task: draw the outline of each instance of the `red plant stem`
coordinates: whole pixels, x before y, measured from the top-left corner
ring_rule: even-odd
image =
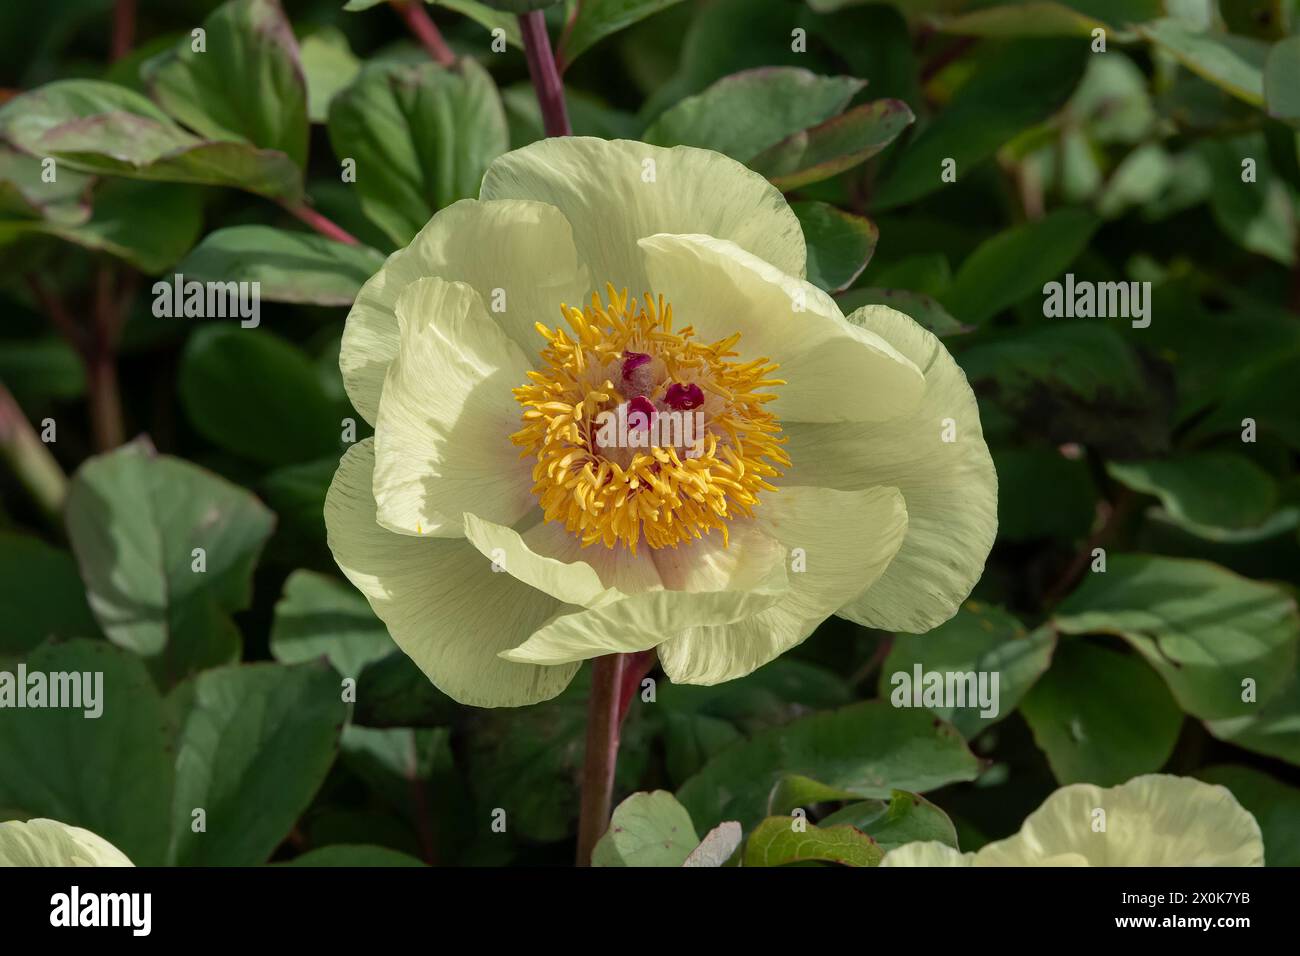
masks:
[[[613,785],[622,724],[644,678],[658,659],[654,650],[635,653],[609,655],[593,660],[592,686],[588,703],[587,732],[581,791],[577,860],[579,866],[589,865],[593,848],[608,827],[612,806]]]
[[[293,205],[284,204],[286,210],[321,234],[336,241],[349,245],[359,245],[359,240],[326,217],[305,204],[300,203]]]
[[[537,9],[518,17],[529,72],[540,105],[546,136],[573,135],[568,118],[563,86],[552,51],[543,12]]]
[[[25,277],[28,286],[37,302],[58,331],[79,355],[84,358],[88,345],[84,332],[72,318],[63,300],[46,286],[40,278],[34,274],[30,274]]]
[[[104,264],[99,270],[96,279],[91,343],[86,362],[87,384],[95,443],[102,452],[121,446],[125,439],[125,434],[116,365],[116,347],[125,315],[124,304],[114,293],[112,269]]]
[[[596,658],[593,662],[592,682],[588,704],[586,744],[582,774],[576,862],[578,866],[590,866],[592,849],[607,828],[611,815],[614,777],[619,741],[622,677],[629,655],[615,654]]]
[[[1045,591],[1042,602],[1045,608],[1052,608],[1066,597],[1084,575],[1093,559],[1092,553],[1096,548],[1106,546],[1115,536],[1135,505],[1137,497],[1129,488],[1122,488],[1116,497],[1114,504],[1104,501],[1098,506],[1102,516],[1100,526],[1086,540],[1057,581]]]
[[[436,846],[432,827],[429,818],[429,811],[426,786],[424,780],[419,778],[417,768],[410,783],[414,807],[413,811],[425,862],[432,866],[437,865]]]
[[[132,49],[135,32],[137,0],[115,0],[113,24],[110,53],[111,61],[116,61],[127,55]]]
[[[115,359],[115,349],[125,310],[125,300],[113,296],[111,271],[104,265],[97,274],[91,327],[89,332],[75,321],[63,299],[34,275],[27,276],[28,286],[50,320],[81,358],[86,377],[88,408],[96,447],[103,452],[116,447],[124,442],[124,430]]]
[[[626,659],[621,677],[618,719],[620,726],[626,718],[631,703],[638,693],[642,681],[653,667],[658,656],[654,650],[649,650],[625,655]]]
[[[391,5],[404,21],[410,31],[421,43],[436,63],[446,68],[452,67],[456,61],[455,55],[442,36],[436,25],[426,11],[423,0],[391,0]]]

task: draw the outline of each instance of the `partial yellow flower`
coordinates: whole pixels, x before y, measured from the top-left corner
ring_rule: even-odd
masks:
[[[966,854],[938,842],[910,843],[888,852],[881,866],[1264,866],[1263,836],[1255,819],[1226,788],[1190,778],[1157,774],[1137,777],[1112,789],[1077,783],[1057,790],[1026,820],[1017,834]]]
[[[892,630],[925,631],[950,617],[975,584],[996,532],[996,479],[966,378],[937,339],[902,313],[874,305],[845,318],[833,299],[805,280],[806,251],[798,220],[777,188],[739,163],[707,150],[565,136],[501,156],[485,174],[480,197],[444,208],[363,287],[348,318],[339,362],[350,399],[376,433],[343,456],[324,510],[331,550],[398,643],[441,689],[464,704],[523,705],[558,695],[585,658],[654,648],[673,681],[710,684],[745,675],[803,640],[832,613]]]
[[[47,819],[33,819],[25,822],[15,821],[0,823],[0,867],[128,867],[134,865],[127,857],[109,842],[90,831]]]

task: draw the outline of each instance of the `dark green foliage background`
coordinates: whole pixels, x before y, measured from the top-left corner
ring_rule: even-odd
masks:
[[[547,9],[576,133],[722,148],[783,186],[806,226],[811,279],[837,294],[845,310],[886,301],[940,334],[975,386],[1000,481],[999,538],[970,604],[930,636],[891,636],[831,618],[802,646],[750,677],[715,688],[671,686],[660,674],[654,703],[635,702],[623,734],[618,791],[674,790],[699,829],[812,807],[812,818],[857,824],[885,847],[912,837],[957,840],[964,851],[1009,834],[1057,786],[1082,780],[1109,786],[1157,770],[1225,783],[1262,823],[1270,865],[1300,865],[1300,686],[1295,588],[1300,581],[1300,239],[1300,11],[1292,0],[1221,2],[1202,25],[1167,17],[1161,1],[1068,0],[1024,10],[997,0],[855,3],[850,0],[582,0]],[[294,34],[273,71],[238,70],[219,57],[280,16],[272,0],[141,0],[135,52],[107,68],[110,0],[0,4],[0,276],[0,378],[33,428],[57,422],[53,453],[71,480],[62,515],[45,516],[11,469],[0,472],[0,668],[104,670],[106,714],[96,722],[62,711],[0,711],[0,819],[48,816],[100,832],[140,864],[538,864],[572,859],[588,672],[550,704],[491,712],[454,705],[421,677],[332,564],[320,510],[351,411],[337,370],[338,339],[355,289],[438,208],[473,193],[487,161],[542,134],[522,51],[492,52],[487,23],[517,39],[514,17],[457,0],[426,7],[463,63],[455,72],[433,64],[385,3],[284,0]],[[39,164],[14,116],[68,118],[50,82],[101,79],[161,103],[166,134],[224,157],[197,182],[154,158],[153,179],[125,178],[102,157],[132,142],[67,145],[58,189],[41,191]],[[104,275],[126,309],[115,361],[127,434],[149,438],[97,456],[86,370],[33,288],[54,290],[77,328],[91,330]],[[1003,707],[996,721],[889,708],[889,674],[920,664],[930,670],[999,670]],[[150,285],[177,271],[196,279],[261,280],[264,302],[258,331],[221,319],[154,318]],[[1151,282],[1151,326],[1134,329],[1126,318],[1044,318],[1042,286],[1070,271],[1080,280]],[[310,231],[286,211],[302,197],[364,243],[350,249]],[[168,53],[208,16],[209,59],[190,65]],[[356,705],[339,701],[340,676],[359,680]],[[191,832],[191,808],[207,809],[207,833]],[[339,162],[353,157],[358,183],[340,183]],[[189,569],[198,542],[207,550],[205,576]],[[777,141],[809,129],[807,153]],[[1106,52],[1089,49],[1097,26],[1108,30]],[[507,811],[506,834],[491,831],[495,809]],[[725,79],[756,67],[798,68]]]

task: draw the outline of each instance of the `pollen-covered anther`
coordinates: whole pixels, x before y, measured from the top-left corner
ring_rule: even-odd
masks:
[[[514,393],[523,410],[523,426],[510,440],[522,448],[521,457],[534,457],[533,486],[547,521],[559,521],[586,546],[599,542],[611,549],[621,544],[634,551],[643,540],[651,548],[669,547],[718,530],[726,544],[730,519],[752,513],[760,492],[777,490],[769,480],[790,464],[776,418],[764,406],[777,396],[767,389],[786,383],[770,376],[778,367],[765,358],[736,362],[739,333],[708,345],[696,341],[691,327],[674,330],[671,306],[647,293],[640,301],[607,285],[605,302],[595,293],[586,308],[560,307],[569,328],[536,326],[545,340],[540,365]]]

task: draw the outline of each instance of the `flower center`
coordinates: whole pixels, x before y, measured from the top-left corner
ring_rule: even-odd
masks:
[[[786,383],[768,376],[778,368],[765,357],[742,363],[733,360],[739,332],[709,345],[695,341],[691,326],[674,332],[671,306],[647,293],[639,302],[607,285],[607,303],[595,293],[585,309],[560,306],[570,329],[535,326],[548,343],[541,351],[542,368],[528,373],[530,382],[513,391],[523,410],[524,427],[510,438],[523,449],[521,457],[536,456],[532,480],[547,521],[560,521],[587,546],[599,541],[611,549],[621,542],[634,552],[642,538],[652,548],[668,547],[719,530],[727,544],[727,522],[738,514],[751,515],[760,491],[776,491],[766,479],[780,475],[776,465],[789,466],[777,419],[763,407],[777,396],[766,388]]]

